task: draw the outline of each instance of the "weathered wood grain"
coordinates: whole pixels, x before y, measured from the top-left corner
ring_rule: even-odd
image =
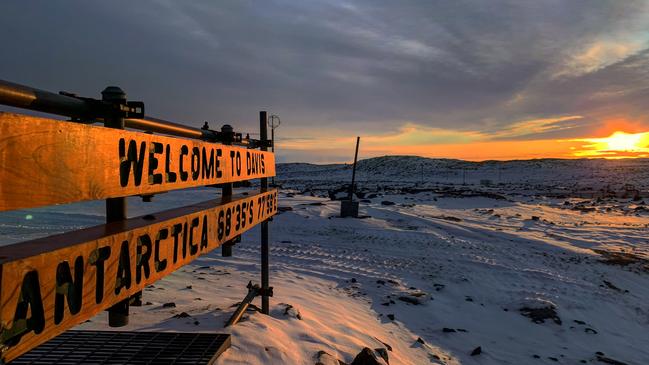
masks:
[[[95,126],[8,113],[0,113],[0,211],[82,201],[137,195],[144,195],[178,189],[247,180],[275,175],[275,162],[273,153],[214,143]]]
[[[9,361],[49,339],[123,300],[196,258],[274,215],[277,210],[277,190],[270,190],[256,195],[224,200],[214,200],[158,213],[26,242],[0,247],[0,343],[3,361]]]

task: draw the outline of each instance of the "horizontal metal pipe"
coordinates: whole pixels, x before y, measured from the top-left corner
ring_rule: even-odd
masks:
[[[95,119],[97,111],[91,102],[65,95],[57,94],[23,85],[0,80],[0,104],[69,117]],[[200,129],[156,118],[148,117],[141,119],[125,119],[125,126],[129,128],[184,137],[215,141],[217,137],[213,131]]]
[[[91,115],[92,110],[91,105],[87,102],[73,97],[57,94],[42,90],[1,80],[0,81],[0,104],[37,111],[66,116],[75,117],[81,117]]]
[[[0,79],[0,104],[63,116],[84,119],[100,122],[104,122],[98,115],[97,105],[92,102],[69,96],[54,93],[6,81]],[[125,119],[125,127],[145,131],[210,141],[218,141],[216,131],[200,129],[152,117],[146,117],[142,119]],[[235,145],[248,146],[250,141],[244,140],[239,142],[234,142]]]
[[[125,119],[125,127],[130,128],[166,134],[190,138],[203,139],[211,139],[213,132],[190,127],[183,125],[155,118],[148,117],[143,119]]]

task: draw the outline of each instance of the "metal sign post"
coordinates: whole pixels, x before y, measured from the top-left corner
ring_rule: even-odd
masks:
[[[261,223],[261,286],[260,293],[262,297],[262,314],[269,314],[269,297],[272,296],[272,289],[269,285],[269,241],[268,220]],[[266,111],[260,111],[260,140],[262,144],[261,151],[267,151],[267,129],[268,123]],[[265,178],[261,178],[261,191],[266,191],[268,188],[268,179],[264,177]]]
[[[359,202],[353,200],[353,196],[355,189],[355,178],[358,152],[360,137],[357,137],[355,152],[354,161],[352,171],[352,178],[348,193],[348,200],[341,200],[341,217],[358,217]]]
[[[275,129],[279,127],[281,123],[281,122],[280,118],[276,115],[271,115],[268,119],[268,126],[271,127],[271,150],[274,155],[275,149],[274,150],[275,145]],[[275,178],[273,175],[271,185],[275,187]]]
[[[106,223],[123,221],[127,219],[127,202],[125,197],[119,197],[117,198],[110,198],[106,199]],[[108,309],[108,321],[110,327],[120,327],[128,325],[129,319],[129,297],[119,302]],[[110,86],[102,91],[102,101],[117,105],[121,105],[126,104],[126,94],[121,88],[114,86]],[[124,129],[124,118],[117,117],[115,118],[108,118],[104,120],[104,126],[117,129]]]

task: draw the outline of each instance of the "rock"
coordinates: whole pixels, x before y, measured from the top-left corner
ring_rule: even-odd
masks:
[[[391,352],[393,350],[391,345],[388,344],[375,337],[374,337],[375,339],[385,346],[386,349]]]
[[[351,278],[350,282],[351,280],[351,283],[356,283],[357,281],[357,279],[355,278]]]
[[[621,289],[610,282],[606,280],[603,280],[603,282],[606,286],[607,287],[613,290],[617,291],[621,291]]]
[[[299,319],[297,320],[302,320],[302,317],[298,309],[293,306],[289,304],[285,304],[284,316],[285,315],[294,318]]]
[[[425,344],[425,341],[420,337],[418,337],[416,341],[417,342],[421,344]]]
[[[441,215],[436,217],[437,218],[444,220],[455,222],[460,222],[463,220],[460,218],[452,216]]]
[[[328,191],[328,195],[329,199],[334,201],[346,199],[348,196],[348,187],[345,186],[340,188],[333,190]]]
[[[387,314],[387,316],[390,320],[394,321],[395,319],[395,315],[393,314]]]
[[[326,352],[321,350],[315,355],[316,361],[315,365],[348,365],[343,362],[335,358],[331,355]]]
[[[168,302],[170,303],[164,303],[162,306],[162,308],[175,308],[176,306],[177,305],[173,302]]]
[[[445,327],[441,330],[445,333],[451,333],[456,332],[456,330],[451,328],[447,328]]]
[[[628,365],[628,364],[611,358],[601,355],[598,354],[597,359],[600,362],[613,365]]]
[[[391,201],[383,201],[382,200],[381,205],[387,206],[391,206],[396,204],[395,203]]]
[[[186,285],[186,289],[192,289],[193,288],[192,285],[188,285],[187,287]]]
[[[561,325],[562,321],[558,315],[555,308],[551,306],[546,307],[534,308],[525,307],[520,309],[521,314],[531,319],[535,323],[539,324],[544,323],[546,319],[552,319],[556,324]]]
[[[189,314],[185,312],[181,312],[181,313],[174,315],[173,318],[187,318],[192,316],[190,315]]]
[[[481,346],[476,347],[471,353],[470,356],[476,356],[480,354],[481,354],[482,351]]]
[[[410,292],[405,295],[400,295],[397,299],[410,304],[417,305],[424,304],[428,299],[429,301],[429,296],[426,292],[420,291],[413,291],[415,292]],[[413,287],[409,288],[412,290],[416,290],[417,289]]]
[[[389,364],[389,358],[387,350],[384,348],[376,348],[375,351],[382,359],[384,359],[387,364]]]
[[[361,351],[354,359],[350,365],[381,365],[386,364],[381,357],[379,360],[372,349],[365,347]]]
[[[397,299],[412,305],[418,305],[422,304],[422,302],[420,298],[411,296],[401,296],[397,298]]]

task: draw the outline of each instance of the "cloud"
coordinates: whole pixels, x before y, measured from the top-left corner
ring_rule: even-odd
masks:
[[[580,126],[580,121],[585,117],[577,115],[572,116],[566,116],[550,118],[527,120],[513,123],[497,131],[485,132],[482,133],[486,139],[497,140],[532,139],[542,137],[546,137],[551,134],[564,133],[568,130],[574,129]]]
[[[144,100],[151,115],[199,127],[207,120],[213,125],[228,123],[245,132],[257,131],[257,111],[266,109],[282,117],[281,137],[364,136],[396,146],[408,143],[471,143],[484,140],[517,140],[545,138],[576,138],[590,135],[612,118],[633,119],[638,127],[649,129],[646,105],[649,95],[649,3],[643,0],[543,1],[498,0],[488,2],[463,0],[440,2],[370,0],[348,1],[224,1],[217,3],[208,0],[185,2],[167,0],[95,2],[80,1],[27,3],[17,0],[0,2],[1,40],[4,52],[0,62],[1,78],[54,91],[63,90],[96,97],[107,84],[121,85],[133,100]],[[290,158],[315,158],[304,149],[294,149]]]
[[[598,41],[590,45],[572,58],[565,67],[565,69],[556,74],[555,77],[568,76],[578,76],[596,71],[613,64],[619,62],[636,53],[645,49],[647,45],[646,41],[640,41],[640,40],[628,42],[620,41]]]

